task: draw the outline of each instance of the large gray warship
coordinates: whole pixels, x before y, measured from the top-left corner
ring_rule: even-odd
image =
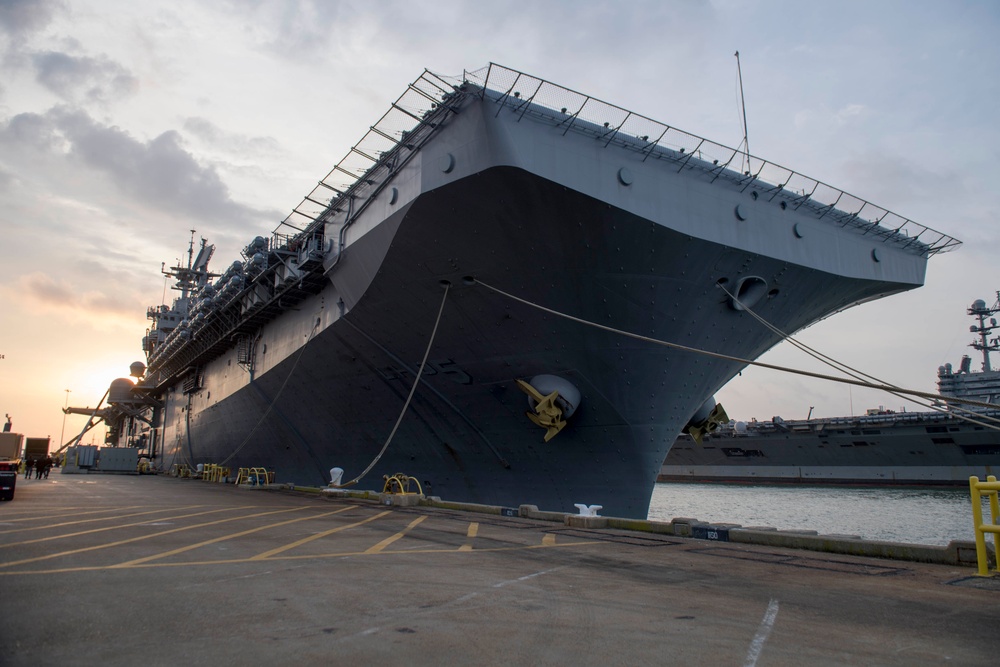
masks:
[[[192,244],[186,262],[166,271],[182,294],[173,304],[150,308],[145,362],[132,365],[138,382],[116,379],[106,413],[113,442],[140,446],[162,468],[178,463],[271,468],[279,481],[313,485],[334,482],[381,489],[382,476],[402,472],[421,482],[423,493],[455,500],[568,511],[578,503],[600,504],[608,515],[643,518],[667,449],[682,429],[706,432],[727,419],[712,394],[780,339],[747,316],[748,307],[785,331],[795,331],[853,305],[920,286],[929,256],[956,247],[960,242],[799,173],[515,70],[493,64],[456,78],[424,72],[269,237],[257,237],[221,275],[208,272],[213,246]]]
[[[669,451],[660,474],[659,481],[873,485],[878,486],[968,486],[970,476],[986,477],[1000,473],[1000,371],[993,368],[989,353],[1000,351],[996,314],[1000,312],[1000,291],[993,306],[978,298],[966,311],[976,321],[969,329],[975,336],[970,346],[982,354],[981,370],[973,370],[971,356],[964,355],[957,370],[949,363],[938,368],[938,391],[941,397],[935,410],[912,412],[872,409],[862,416],[815,419],[738,422],[733,421],[710,433],[698,444],[688,434],[681,434]],[[947,398],[964,399],[972,403],[950,402]]]

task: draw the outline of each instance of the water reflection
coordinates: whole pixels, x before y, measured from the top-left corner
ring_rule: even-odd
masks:
[[[919,544],[946,545],[953,540],[974,540],[970,493],[967,489],[878,488],[795,486],[781,486],[660,483],[654,487],[649,514],[651,520],[668,521],[676,517],[689,517],[716,523],[734,523],[746,526],[768,526],[783,530],[814,530],[824,534],[856,535],[864,539]],[[985,516],[989,517],[989,506],[984,504]]]

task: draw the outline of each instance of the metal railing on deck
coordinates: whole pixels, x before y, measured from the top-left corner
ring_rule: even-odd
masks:
[[[678,170],[697,170],[708,180],[728,180],[757,198],[777,199],[783,208],[791,207],[844,227],[851,227],[925,257],[955,248],[962,242],[823,182],[787,168],[517,70],[493,63],[477,71],[465,71],[461,79],[424,71],[358,143],[275,229],[275,239],[292,229],[291,239],[314,233],[338,211],[343,218],[341,233],[431,135],[444,119],[461,105],[461,98],[469,94],[497,103],[497,113],[506,108],[520,118],[527,116],[569,132],[587,134],[604,143],[636,152],[644,161],[652,159],[675,163]]]
[[[613,144],[640,154],[644,161],[650,159],[666,160],[677,165],[677,170],[696,170],[713,182],[720,178],[730,181],[757,198],[777,199],[782,207],[806,212],[844,227],[849,226],[920,255],[928,256],[957,247],[960,241],[827,184],[771,162],[665,124],[617,106],[515,70],[492,63],[487,67],[464,75],[466,81],[481,87],[480,95],[495,102],[499,110],[506,108],[522,117],[526,115],[563,129],[564,134],[571,131],[590,135],[608,146]]]
[[[975,533],[975,538],[979,576],[990,576],[989,567],[989,557],[986,546],[985,533],[989,532],[993,534],[995,557],[1000,557],[1000,510],[998,502],[998,492],[1000,492],[1000,484],[995,476],[990,475],[985,482],[980,482],[977,476],[970,477],[970,487]],[[991,517],[991,523],[983,523],[982,496],[988,496],[990,505]],[[1000,574],[1000,558],[998,558],[996,573]]]

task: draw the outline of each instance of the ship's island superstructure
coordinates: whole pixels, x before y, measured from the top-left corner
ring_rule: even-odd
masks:
[[[726,418],[711,396],[744,366],[780,340],[743,312],[747,307],[789,333],[853,305],[920,286],[929,256],[958,246],[957,241],[801,174],[526,74],[493,64],[455,79],[424,72],[270,236],[255,238],[220,275],[207,271],[213,246],[191,244],[187,262],[167,270],[182,294],[173,304],[151,307],[146,366],[132,369],[139,380],[120,403],[125,425],[111,429],[122,442],[140,441],[158,465],[209,463],[273,468],[281,481],[327,485],[331,468],[343,468],[345,479],[380,488],[382,475],[403,472],[419,480],[425,493],[456,500],[570,511],[576,503],[602,504],[606,514],[645,518],[652,488],[670,444],[682,429],[706,433]],[[666,341],[735,358],[721,359],[657,344]]]

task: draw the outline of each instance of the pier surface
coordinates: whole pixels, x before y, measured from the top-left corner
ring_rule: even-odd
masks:
[[[1000,649],[1000,581],[973,576],[976,568],[861,557],[607,529],[591,529],[526,518],[496,516],[431,507],[395,507],[364,500],[246,489],[198,481],[149,476],[63,475],[56,472],[47,480],[19,480],[14,501],[0,503],[0,616],[5,620],[0,665],[207,665],[226,664],[591,665],[681,664],[696,665],[992,665]]]

